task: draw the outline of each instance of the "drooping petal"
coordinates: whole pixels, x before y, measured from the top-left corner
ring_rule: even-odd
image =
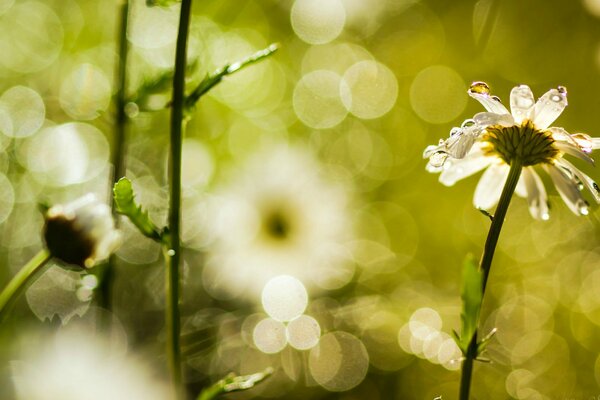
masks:
[[[512,89],[510,96],[510,103],[512,115],[516,124],[520,124],[525,119],[530,118],[530,113],[533,108],[535,104],[534,96],[530,88],[526,85],[520,85]]]
[[[559,89],[552,89],[547,92],[540,98],[538,100],[534,107],[532,118],[534,123],[538,129],[546,129],[558,118],[568,103],[567,100],[566,90],[560,86]]]
[[[489,112],[482,112],[475,115],[472,119],[479,125],[484,127],[492,125],[511,126],[515,124],[515,122],[510,114],[500,114]]]
[[[471,153],[462,159],[453,160],[453,162],[450,167],[442,172],[438,181],[447,186],[453,186],[457,181],[461,180],[478,172],[490,165],[494,158],[484,156],[482,152],[479,150]]]
[[[555,145],[558,149],[564,153],[571,155],[587,162],[593,165],[595,164],[594,160],[585,152],[578,146],[573,144],[569,142],[555,141]]]
[[[510,114],[506,108],[497,97],[488,95],[490,93],[480,93],[472,91],[468,91],[468,94],[473,98],[480,102],[485,108],[489,112],[502,115],[505,114]]]
[[[509,167],[504,164],[494,164],[487,169],[482,176],[476,188],[473,201],[475,207],[478,208],[488,210],[495,206],[499,200],[503,187],[508,175]]]
[[[580,192],[576,182],[566,176],[564,172],[558,167],[554,165],[544,165],[543,167],[551,177],[556,188],[563,200],[572,212],[578,215],[587,215],[589,212],[587,203]]]
[[[522,170],[521,177],[524,181],[526,187],[528,204],[530,213],[535,219],[542,220],[549,220],[549,209],[546,190],[541,179],[532,167],[527,167]]]
[[[582,184],[589,190],[597,203],[600,203],[600,189],[594,180],[580,170],[566,159],[562,158],[556,162],[562,167],[570,171],[570,173],[577,177]]]

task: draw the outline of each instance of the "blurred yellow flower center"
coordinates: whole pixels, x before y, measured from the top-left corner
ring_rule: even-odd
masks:
[[[532,121],[525,119],[521,125],[507,126],[496,125],[487,127],[482,139],[488,144],[484,147],[484,152],[488,155],[494,155],[499,157],[505,162],[510,165],[512,161],[517,160],[524,166],[529,166],[544,163],[551,163],[560,153],[550,132],[545,130],[540,130],[535,127]]]

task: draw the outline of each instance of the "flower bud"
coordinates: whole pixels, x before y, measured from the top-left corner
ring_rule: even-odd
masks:
[[[88,194],[70,203],[63,205],[55,205],[47,211],[44,229],[44,238],[50,254],[64,262],[84,268],[90,268],[94,266],[97,260],[108,258],[120,245],[120,232],[116,230],[110,209],[106,204],[99,202],[93,194]]]

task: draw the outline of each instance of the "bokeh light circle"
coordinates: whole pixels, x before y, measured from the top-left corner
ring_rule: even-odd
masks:
[[[19,74],[37,72],[47,67],[56,60],[63,46],[64,32],[61,20],[51,8],[41,2],[33,1],[25,1],[14,5],[0,18],[0,26],[5,33],[0,41],[0,65]]]
[[[184,139],[182,147],[182,184],[184,187],[189,186],[194,186],[198,185],[203,186],[209,182],[214,172],[214,162],[213,157],[207,146],[198,140],[192,139]]]
[[[13,187],[10,181],[4,174],[0,173],[0,223],[4,222],[9,216],[12,212],[15,200],[15,195]]]
[[[346,332],[337,331],[323,335],[317,347],[311,349],[309,357],[309,369],[312,376],[318,384],[330,391],[338,392],[350,390],[362,382],[366,375],[369,365],[369,357],[366,349],[363,343],[356,337]]]
[[[289,321],[301,315],[307,307],[308,301],[308,295],[305,287],[299,280],[289,275],[281,275],[269,280],[265,286],[262,293],[262,304],[265,311],[271,318],[281,321]]]
[[[343,78],[345,85],[340,85],[342,102],[349,112],[360,118],[367,119],[372,119],[380,117],[388,112],[392,108],[396,101],[398,93],[398,84],[396,78],[391,70],[384,65],[378,62],[370,60],[365,60],[357,63],[348,68],[344,74]]]
[[[297,84],[294,90],[293,97],[293,104],[294,110],[299,119],[305,124],[310,127],[320,129],[332,128],[344,120],[347,114],[347,110],[342,101],[340,95],[340,91],[348,91],[348,89],[340,89],[343,82],[341,77],[334,72],[325,70],[317,70],[303,76]]]
[[[76,119],[83,120],[90,120],[97,117],[108,108],[111,96],[111,87],[109,79],[101,69],[91,64],[86,63],[78,66],[63,80],[60,90],[59,97],[60,104],[64,111],[70,116]]]
[[[293,347],[299,350],[307,350],[317,345],[319,341],[321,333],[321,329],[317,320],[310,316],[306,315],[302,315],[287,324],[286,329],[288,343]]]
[[[272,354],[280,352],[287,345],[286,332],[286,328],[282,322],[270,318],[266,318],[257,323],[253,331],[253,340],[256,347],[261,351],[268,354]]]
[[[45,118],[45,105],[40,95],[34,90],[30,88],[22,86],[15,86],[4,92],[0,98],[0,132],[9,137],[20,138],[30,136],[39,130],[43,123]]]
[[[108,166],[109,147],[106,138],[96,127],[85,123],[75,122],[45,128],[26,142],[27,167],[41,183],[57,187],[85,182],[99,175]]]
[[[419,72],[412,82],[410,89],[410,102],[413,109],[419,117],[428,122],[437,124],[446,123],[458,117],[464,110],[467,104],[466,85],[460,75],[454,70],[446,66],[440,65],[434,65],[426,68]]]
[[[308,43],[313,44],[322,44],[330,42],[340,35],[344,27],[346,17],[345,8],[340,0],[329,0],[325,1],[317,0],[296,0],[293,5],[291,11],[291,24],[294,31],[299,38]]]

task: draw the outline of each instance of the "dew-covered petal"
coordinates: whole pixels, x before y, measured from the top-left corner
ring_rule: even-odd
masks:
[[[530,117],[530,113],[533,108],[535,104],[534,96],[530,88],[526,85],[520,85],[513,88],[510,95],[510,103],[512,115],[516,124],[520,124],[524,119],[528,119]]]
[[[591,193],[597,203],[600,203],[600,189],[593,179],[579,169],[567,160],[563,158],[557,161],[558,165],[570,171]],[[572,179],[576,185],[575,179]]]
[[[476,188],[473,201],[476,208],[488,210],[496,205],[500,197],[503,187],[508,175],[509,167],[503,164],[494,164],[487,169],[482,176]]]
[[[600,148],[600,138],[591,138],[592,148],[593,150]]]
[[[547,92],[540,98],[538,100],[534,108],[532,118],[534,123],[538,129],[546,129],[558,118],[568,103],[566,91],[563,87],[559,89],[552,89]]]
[[[492,125],[511,126],[515,124],[515,122],[510,114],[500,114],[489,112],[482,112],[475,115],[472,119],[479,125],[483,127]]]
[[[545,169],[551,177],[556,188],[563,200],[572,212],[578,215],[587,215],[589,212],[587,203],[580,192],[577,183],[572,179],[565,175],[565,173],[558,167],[554,165],[544,165]]]
[[[480,102],[485,108],[489,112],[502,115],[505,114],[510,114],[506,108],[497,97],[488,95],[490,93],[481,93],[470,91],[467,93],[473,98]]]
[[[453,163],[441,173],[439,180],[443,185],[450,186],[454,185],[457,181],[461,180],[478,172],[490,165],[494,158],[484,156],[480,149],[471,153],[462,159],[453,160]]]
[[[546,190],[541,179],[532,167],[527,167],[522,170],[521,177],[524,181],[527,193],[527,199],[530,213],[535,219],[542,220],[549,220],[549,209]]]
[[[562,152],[578,158],[587,162],[593,165],[595,164],[594,160],[584,151],[580,147],[569,142],[555,141],[555,146]]]

